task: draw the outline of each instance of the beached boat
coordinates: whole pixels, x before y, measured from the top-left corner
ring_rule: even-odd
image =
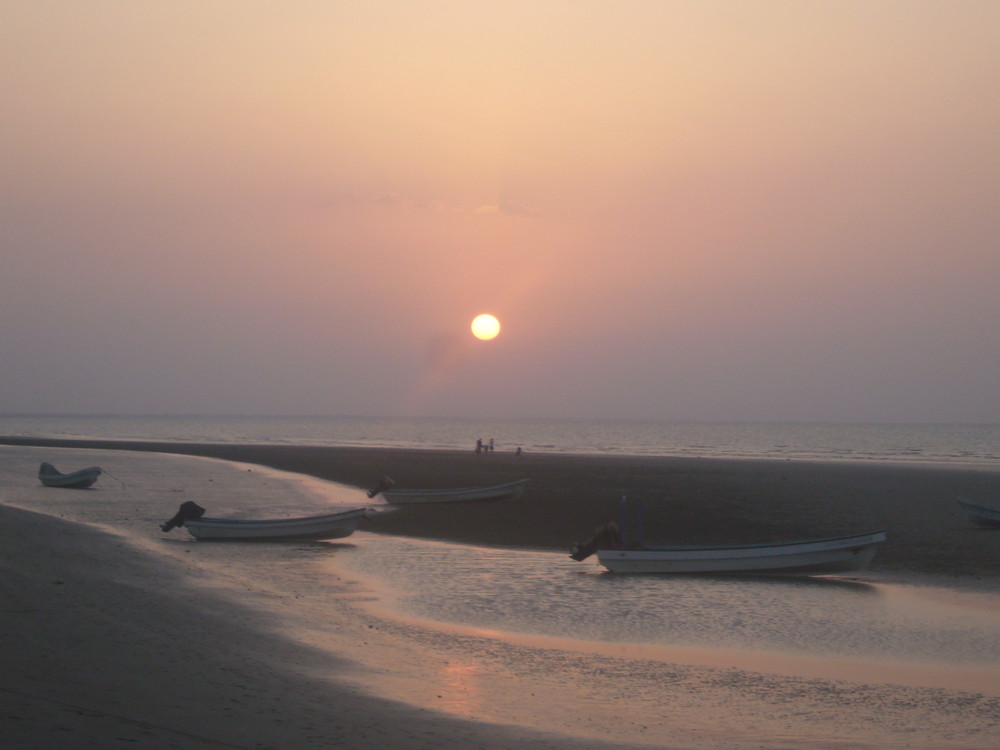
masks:
[[[184,503],[173,518],[161,525],[163,532],[182,525],[198,540],[239,541],[290,541],[335,539],[350,536],[362,520],[371,516],[376,512],[369,508],[357,508],[339,512],[304,517],[273,519],[240,519],[204,517],[204,509],[190,502]]]
[[[101,468],[96,466],[89,467],[68,473],[61,473],[50,463],[44,462],[40,465],[38,477],[43,485],[51,487],[74,488],[78,489],[91,487],[103,472]]]
[[[489,486],[446,489],[382,489],[381,494],[388,503],[401,504],[491,501],[513,500],[521,495],[530,479],[522,479],[512,482]]]
[[[617,528],[602,527],[597,536],[598,541],[574,547],[571,557],[580,561],[595,552],[601,565],[615,573],[718,574],[738,574],[819,575],[849,572],[862,569],[872,560],[878,545],[886,540],[886,534],[882,531],[844,537],[775,543],[722,546],[638,546],[634,548],[621,548],[608,543],[614,541]]]
[[[976,502],[961,498],[957,498],[958,503],[966,513],[970,520],[974,523],[986,526],[1000,526],[1000,507]]]

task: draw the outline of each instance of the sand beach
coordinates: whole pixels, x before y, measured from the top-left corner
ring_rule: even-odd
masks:
[[[875,568],[892,574],[955,577],[956,586],[1000,587],[996,564],[998,535],[966,523],[955,496],[1000,503],[1000,471],[980,467],[882,463],[785,461],[547,454],[489,453],[372,448],[1,438],[0,444],[106,450],[111,449],[202,456],[275,468],[366,489],[376,486],[381,476],[390,476],[401,487],[454,487],[487,485],[528,477],[532,480],[520,500],[513,504],[409,508],[380,518],[372,531],[470,543],[563,550],[604,522],[618,519],[622,497],[642,504],[644,535],[652,542],[686,544],[752,543],[886,530],[892,542],[879,551]]]
[[[483,747],[844,748],[989,748],[1000,742],[1000,674],[995,690],[954,690],[945,685],[897,684],[888,671],[866,683],[851,682],[831,664],[828,678],[779,677],[716,653],[714,666],[624,658],[632,675],[623,677],[621,656],[605,653],[586,656],[592,683],[603,683],[609,707],[633,684],[662,690],[663,705],[647,728],[616,727],[599,700],[570,684],[549,693],[526,665],[570,661],[562,646],[491,638],[481,634],[430,635],[379,620],[352,607],[365,593],[348,576],[335,580],[337,607],[323,637],[300,634],[281,618],[282,596],[268,590],[265,570],[257,583],[215,580],[206,566],[221,546],[163,540],[154,524],[170,515],[182,496],[129,480],[77,493],[40,487],[30,478],[0,496],[0,568],[4,602],[0,633],[5,644],[0,682],[0,744],[4,747],[349,747]],[[364,490],[388,474],[402,487],[471,486],[531,477],[527,492],[513,503],[399,510],[376,517],[366,533],[510,548],[561,551],[616,514],[622,495],[643,502],[645,533],[657,541],[692,543],[755,542],[885,529],[890,537],[863,578],[888,585],[932,586],[977,597],[989,608],[1000,588],[996,564],[1000,534],[968,524],[953,500],[957,494],[992,503],[996,498],[1000,474],[983,468],[549,455],[288,446],[3,439],[5,464],[29,466],[41,454],[123,467],[138,461],[175,461],[187,472],[184,456],[201,456],[312,476]],[[464,711],[393,698],[421,649],[444,663],[474,665],[477,652],[501,653],[517,667],[504,676],[507,692],[523,691],[534,711]],[[117,517],[88,518],[78,506],[104,494],[129,499]],[[277,566],[315,550],[268,550]],[[379,695],[364,687],[381,682],[388,688]],[[484,692],[499,680],[482,674]],[[148,527],[148,540],[134,541]]]

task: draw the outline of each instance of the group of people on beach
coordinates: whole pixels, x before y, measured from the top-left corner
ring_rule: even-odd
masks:
[[[483,441],[481,438],[476,441],[475,454],[493,452],[495,449],[494,438],[489,439],[488,443]],[[514,453],[521,456],[522,450],[519,445]]]

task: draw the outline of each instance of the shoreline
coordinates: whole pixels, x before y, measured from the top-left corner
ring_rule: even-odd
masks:
[[[0,445],[148,451],[193,455],[232,449],[271,450],[317,450],[375,452],[396,452],[435,455],[476,455],[474,449],[447,447],[418,447],[391,445],[342,444],[255,440],[234,442],[208,439],[193,440],[184,439],[26,436],[0,434]],[[494,453],[484,449],[480,456],[510,456],[514,457],[529,456],[586,460],[599,459],[628,461],[661,460],[782,464],[794,463],[819,465],[884,466],[904,468],[994,472],[1000,475],[1000,460],[970,460],[966,458],[876,458],[855,456],[851,457],[718,455],[686,453],[637,453],[586,451],[524,450],[519,454],[509,448],[499,448]]]
[[[148,441],[51,439],[0,437],[0,445],[152,452],[197,456],[265,466],[364,489],[373,488],[384,474],[394,478],[398,487],[459,487],[489,485],[530,477],[526,490],[517,501],[397,507],[396,513],[378,515],[366,528],[374,532],[472,544],[562,551],[606,521],[619,519],[622,496],[642,506],[644,540],[651,543],[705,545],[768,542],[831,537],[884,529],[888,536],[868,570],[896,577],[948,576],[976,588],[1000,589],[1000,576],[995,565],[997,530],[971,525],[954,499],[960,496],[989,503],[1000,494],[1000,469],[918,465],[696,458],[509,453],[477,454],[461,451],[256,444],[180,443]],[[358,505],[371,504],[363,494]]]

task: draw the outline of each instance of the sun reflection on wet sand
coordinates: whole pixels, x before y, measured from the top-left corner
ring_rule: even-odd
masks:
[[[561,556],[523,551],[461,548],[448,544],[363,535],[358,546],[331,560],[334,570],[355,577],[370,595],[354,603],[378,623],[389,647],[413,660],[406,668],[376,670],[365,683],[375,693],[482,720],[509,721],[586,736],[664,746],[758,748],[762,737],[796,748],[983,748],[1000,746],[1000,649],[1000,602],[996,597],[857,581],[797,582],[755,581],[625,581],[561,566]],[[640,638],[612,639],[617,625]],[[579,633],[600,633],[605,637],[579,637]]]
[[[1000,670],[993,664],[976,665],[955,663],[942,660],[911,662],[882,658],[835,657],[785,651],[666,645],[643,643],[601,642],[533,633],[517,632],[463,625],[409,615],[393,607],[394,597],[379,596],[359,601],[359,605],[377,617],[392,619],[415,628],[430,629],[451,635],[483,638],[537,650],[554,650],[639,661],[650,661],[722,669],[736,669],[808,679],[818,679],[867,683],[872,682],[990,693],[1000,696]]]
[[[474,663],[446,662],[440,666],[437,680],[442,690],[438,707],[444,710],[464,716],[475,716],[482,711],[482,699],[479,687],[479,679],[480,667]]]

